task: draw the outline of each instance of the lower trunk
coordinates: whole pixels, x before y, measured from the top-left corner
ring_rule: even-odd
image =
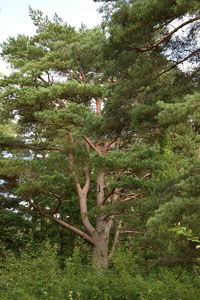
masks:
[[[95,242],[95,243],[93,246],[93,251],[92,256],[93,262],[93,266],[98,269],[103,269],[107,268],[108,264],[108,251],[109,235],[105,233],[103,233],[95,232],[93,238]]]
[[[93,265],[98,269],[100,269],[107,268],[108,264],[108,255],[109,239],[110,231],[112,224],[112,220],[110,219],[105,218],[105,216],[99,216],[97,219],[96,226],[96,230],[92,233],[92,238],[94,242],[93,247]]]

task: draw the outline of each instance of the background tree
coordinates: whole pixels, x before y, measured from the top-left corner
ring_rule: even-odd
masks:
[[[109,122],[113,124],[111,130],[118,132],[134,133],[135,137],[150,145],[155,144],[160,150],[160,160],[163,164],[152,185],[150,194],[141,201],[136,201],[133,206],[134,212],[137,216],[138,224],[142,232],[146,232],[145,237],[140,238],[140,249],[147,247],[147,252],[142,254],[149,260],[156,260],[160,263],[171,264],[187,263],[192,261],[197,254],[195,246],[182,237],[172,233],[171,228],[180,221],[199,235],[196,224],[198,200],[198,182],[194,181],[197,173],[199,141],[198,130],[199,118],[198,107],[199,79],[199,51],[198,40],[199,16],[199,3],[195,1],[186,2],[182,1],[133,1],[105,1],[101,9],[104,17],[103,26],[107,36],[107,42],[104,47],[104,57],[108,67],[106,73],[114,82],[110,88],[111,101],[106,103],[105,108]],[[192,199],[192,192],[188,190],[187,182],[192,182],[190,187],[196,195],[196,200]]]

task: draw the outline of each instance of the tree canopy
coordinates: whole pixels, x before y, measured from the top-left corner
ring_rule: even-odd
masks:
[[[199,255],[199,156],[200,129],[199,112],[199,57],[200,51],[198,38],[200,22],[199,1],[151,0],[101,1],[102,24],[92,29],[83,26],[77,30],[55,15],[52,21],[40,11],[30,9],[30,16],[37,30],[34,36],[19,35],[4,42],[1,48],[1,56],[12,68],[12,74],[0,77],[0,150],[0,198],[2,235],[1,240],[2,255],[12,252],[17,254],[29,245],[33,247],[45,239],[58,247],[62,267],[66,257],[71,255],[78,245],[83,251],[82,261],[89,263],[100,269],[123,264],[123,250],[127,251],[127,259],[139,257],[142,266],[147,270],[161,266],[194,266]],[[117,251],[121,255],[118,262],[115,256]]]

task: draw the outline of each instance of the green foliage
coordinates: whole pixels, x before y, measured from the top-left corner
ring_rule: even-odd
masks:
[[[156,300],[164,299],[175,300],[178,298],[185,300],[192,299],[198,299],[200,287],[199,277],[194,274],[190,274],[183,270],[177,269],[172,270],[161,269],[147,275],[140,268],[141,261],[134,257],[131,252],[124,253],[119,251],[115,256],[113,263],[113,268],[110,270],[97,272],[89,266],[83,266],[80,261],[79,249],[76,249],[73,256],[66,261],[64,270],[59,269],[56,257],[56,250],[47,243],[39,247],[35,252],[23,253],[19,259],[12,257],[7,258],[4,265],[1,269],[1,300],[17,300],[21,299],[32,300],[55,299],[64,300],[79,299],[83,300],[90,299],[114,300],[127,299],[138,299],[145,300],[149,299]]]
[[[200,247],[200,241],[199,237],[195,237],[193,234],[192,230],[191,229],[187,229],[185,226],[181,226],[180,222],[177,226],[172,228],[172,231],[178,233],[176,234],[182,235],[186,237],[188,241],[193,241],[191,242],[197,243],[196,248],[197,249],[199,249]]]
[[[59,273],[58,263],[56,260],[56,256],[55,249],[51,249],[50,245],[46,244],[42,248],[35,253],[24,253],[18,260],[11,256],[2,269],[2,294],[2,296],[6,297],[1,299],[23,299],[19,297],[23,297],[25,299],[44,299],[44,297],[48,297],[48,299],[55,299],[54,297],[59,297],[59,288],[56,287],[59,281],[58,277]]]
[[[57,249],[58,254],[47,245],[37,251],[8,259],[2,269],[4,299],[55,299],[179,299],[199,299],[199,280],[195,278],[191,270],[198,256],[200,222],[198,213],[200,208],[199,193],[200,187],[199,140],[199,80],[198,21],[192,22],[187,28],[187,34],[170,35],[171,25],[199,16],[199,1],[173,0],[117,0],[105,1],[103,26],[89,29],[83,26],[78,30],[62,21],[56,14],[52,21],[41,13],[30,8],[30,15],[36,27],[36,34],[31,37],[20,35],[15,38],[10,37],[2,46],[1,56],[13,69],[12,75],[0,77],[0,111],[1,115],[0,138],[1,153],[0,160],[0,205],[2,209],[0,225],[2,229],[1,250],[4,257],[12,252],[16,254],[28,244],[35,250],[38,243],[49,239]],[[51,222],[56,218],[84,230],[83,219],[90,218],[93,226],[98,222],[98,217],[121,222],[117,253],[112,257],[109,270],[96,272],[88,265],[82,264],[90,259],[89,250],[82,242]],[[89,182],[90,186],[87,196],[88,211],[80,214],[77,187],[87,187]],[[155,271],[159,265],[169,266],[180,265],[190,267],[190,273],[166,269]],[[188,54],[188,62],[196,63],[190,72],[184,72],[179,67]],[[105,206],[99,207],[95,202],[99,192],[104,193]],[[98,189],[97,178],[99,174],[104,176],[103,191]],[[94,109],[95,103],[100,97],[102,102],[101,114]],[[110,236],[110,247],[117,231],[113,226]],[[179,234],[172,232],[179,222],[185,226],[174,230]],[[80,251],[76,250],[73,257],[69,257],[78,244]],[[50,218],[45,220],[40,216],[41,212]],[[110,142],[109,152],[103,152]],[[123,236],[127,232],[134,235]]]

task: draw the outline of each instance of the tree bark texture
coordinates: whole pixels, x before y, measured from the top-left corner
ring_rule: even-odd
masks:
[[[112,226],[112,220],[108,220],[103,216],[101,216],[97,218],[96,230],[94,232],[92,236],[94,243],[92,246],[92,252],[93,266],[98,269],[100,269],[107,268],[108,264],[109,239],[111,226]]]

